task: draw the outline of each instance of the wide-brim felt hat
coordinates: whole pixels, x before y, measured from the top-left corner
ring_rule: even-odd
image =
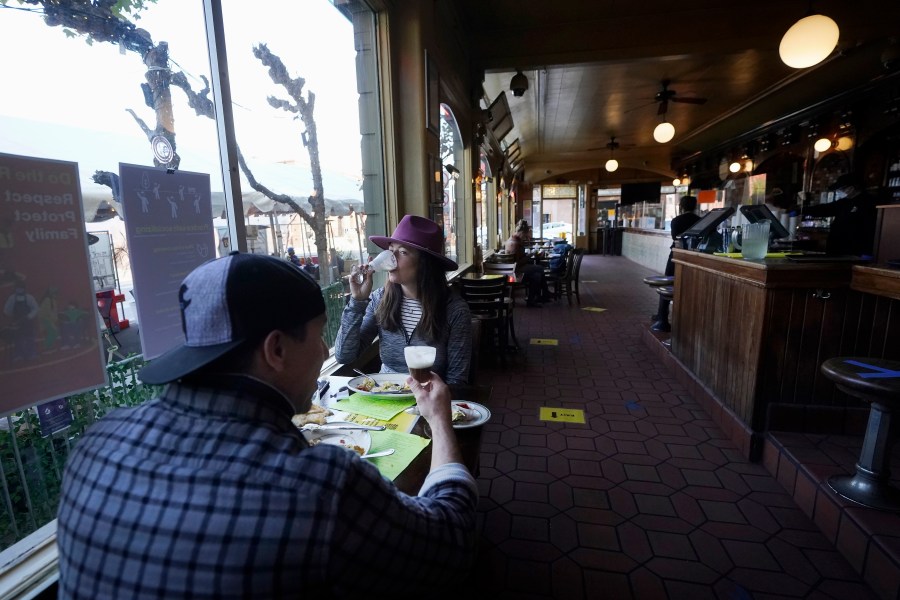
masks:
[[[443,231],[437,223],[426,218],[414,215],[406,215],[401,220],[390,237],[380,236],[369,236],[370,241],[382,249],[387,249],[391,243],[395,243],[410,247],[430,255],[438,260],[445,270],[454,270],[458,269],[458,264],[444,255],[444,238]]]

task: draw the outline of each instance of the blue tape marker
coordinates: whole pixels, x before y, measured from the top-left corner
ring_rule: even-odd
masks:
[[[900,377],[900,371],[892,370],[852,360],[846,360],[845,363],[874,370],[876,372],[868,373],[856,373],[860,377],[866,379],[893,378]]]
[[[627,409],[632,410],[642,410],[642,409],[641,405],[637,402],[633,401],[628,401],[625,405]]]

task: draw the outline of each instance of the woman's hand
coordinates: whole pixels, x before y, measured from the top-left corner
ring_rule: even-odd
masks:
[[[352,268],[349,280],[351,296],[354,300],[364,301],[368,299],[372,292],[374,271],[367,264],[363,265],[356,265]]]
[[[437,422],[451,423],[451,395],[448,385],[436,374],[432,371],[430,380],[423,384],[411,377],[407,378],[407,382],[416,398],[419,413],[432,425]]]

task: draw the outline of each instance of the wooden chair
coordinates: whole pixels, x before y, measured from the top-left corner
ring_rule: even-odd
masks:
[[[574,267],[575,249],[569,249],[565,256],[565,265],[562,273],[554,273],[549,268],[545,269],[545,276],[549,286],[552,283],[554,296],[557,299],[561,298],[563,292],[566,287],[566,281],[571,279],[572,271]],[[571,297],[569,297],[569,302],[571,305]],[[570,289],[568,294],[571,294]]]
[[[577,249],[573,271],[571,285],[573,288],[577,303],[580,307],[580,272],[581,266],[585,253],[584,249]]]
[[[496,252],[490,256],[488,262],[499,263],[516,263],[516,256],[517,255],[503,252]]]
[[[481,279],[472,279],[462,278],[458,280],[461,296],[466,300],[473,318],[478,319],[481,325],[480,329],[483,337],[493,333],[492,339],[495,343],[497,351],[502,363],[505,364],[505,358],[508,347],[510,317],[511,313],[509,299],[509,283],[505,277],[493,277]]]

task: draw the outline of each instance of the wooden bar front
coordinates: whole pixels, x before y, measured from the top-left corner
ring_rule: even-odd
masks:
[[[782,259],[747,261],[675,249],[674,254],[676,268],[673,310],[672,353],[716,399],[755,433],[766,430],[769,407],[775,404],[845,406],[851,401],[818,372],[821,361],[840,354],[842,348],[856,345],[856,322],[847,316],[858,312],[849,296],[852,264],[848,263],[797,263]]]

